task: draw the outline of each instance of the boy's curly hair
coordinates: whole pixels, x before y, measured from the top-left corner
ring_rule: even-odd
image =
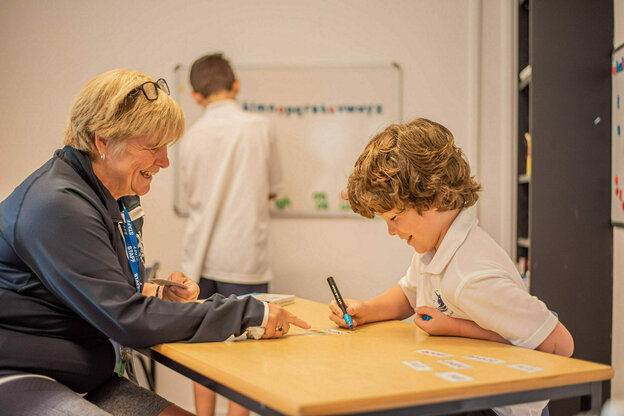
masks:
[[[451,132],[440,124],[423,118],[419,118],[405,124],[392,124],[372,139],[357,160],[353,171],[349,176],[347,190],[348,199],[353,211],[367,218],[373,218],[376,213],[383,213],[393,210],[402,211],[412,207],[420,213],[433,208],[444,211],[472,206],[477,202],[481,186],[471,174],[470,167],[461,149],[454,144],[454,138]]]

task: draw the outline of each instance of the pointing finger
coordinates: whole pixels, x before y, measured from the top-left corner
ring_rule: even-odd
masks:
[[[311,327],[308,323],[297,317],[293,315],[290,318],[289,316],[288,322],[293,324],[294,325],[304,329],[308,329]]]

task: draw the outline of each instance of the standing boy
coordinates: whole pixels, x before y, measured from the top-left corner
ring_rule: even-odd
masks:
[[[268,263],[267,245],[269,222],[269,200],[274,197],[281,183],[281,170],[272,126],[266,118],[243,111],[236,100],[240,85],[228,61],[220,53],[202,57],[195,61],[190,71],[190,82],[193,89],[192,95],[198,105],[204,107],[204,114],[190,129],[183,140],[180,155],[182,182],[187,196],[190,214],[185,235],[182,267],[185,273],[199,283],[201,299],[217,293],[227,296],[256,292],[267,292],[272,275]],[[195,383],[195,397],[197,414],[203,416],[214,415],[215,393]],[[248,415],[250,411],[230,401],[229,415]]]
[[[471,175],[470,168],[450,131],[440,124],[421,118],[406,124],[390,126],[372,139],[358,159],[348,182],[348,198],[354,212],[368,218],[378,215],[386,221],[389,233],[405,240],[416,252],[405,275],[396,285],[377,297],[365,301],[347,300],[347,311],[352,317],[354,326],[376,321],[407,318],[416,312],[415,323],[429,334],[470,337],[491,340],[571,357],[574,339],[543,302],[528,293],[513,263],[504,250],[477,224],[477,220],[468,209],[477,202],[481,187]],[[546,403],[542,401],[493,409],[480,414],[517,415],[540,415]],[[334,300],[330,306],[332,320],[343,327],[347,326]]]

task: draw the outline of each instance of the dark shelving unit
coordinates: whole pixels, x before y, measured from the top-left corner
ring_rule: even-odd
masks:
[[[516,189],[516,261],[526,282],[530,282],[530,229],[529,214],[530,206],[529,202],[531,177],[527,171],[527,157],[528,151],[525,134],[530,132],[530,126],[529,95],[531,87],[531,70],[529,59],[529,0],[519,1],[518,8],[518,72],[517,76],[518,84],[517,115],[518,125],[516,144],[517,150],[517,170],[516,174],[518,179]]]
[[[613,1],[558,0],[538,1],[520,0],[518,4],[518,59],[517,130],[516,257],[529,259],[530,291],[545,302],[575,338],[575,351],[573,357],[607,364],[611,363],[612,305],[613,285],[613,244],[610,220],[611,130],[611,54],[613,43]],[[551,416],[576,414],[583,408],[581,400],[557,400],[549,405]],[[526,176],[527,152],[524,135],[528,132],[531,137],[531,174]],[[603,384],[603,400],[610,396],[610,383]]]

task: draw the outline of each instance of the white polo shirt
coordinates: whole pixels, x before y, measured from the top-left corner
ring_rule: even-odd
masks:
[[[449,316],[473,321],[483,328],[496,332],[514,345],[534,349],[548,337],[558,323],[557,317],[536,297],[529,294],[515,266],[505,251],[478,225],[478,221],[469,210],[463,209],[458,215],[447,232],[438,250],[414,255],[406,275],[398,282],[412,307],[427,306],[436,308]],[[547,402],[536,402],[502,408],[493,408],[499,415],[539,415]]]
[[[181,143],[179,162],[182,182],[190,211],[184,241],[182,271],[197,282],[200,276],[223,282],[243,284],[256,284],[271,281],[272,275],[268,263],[267,247],[269,226],[269,195],[277,193],[281,185],[282,175],[273,126],[267,118],[243,111],[235,100],[223,100],[208,105],[201,118],[189,129]]]

